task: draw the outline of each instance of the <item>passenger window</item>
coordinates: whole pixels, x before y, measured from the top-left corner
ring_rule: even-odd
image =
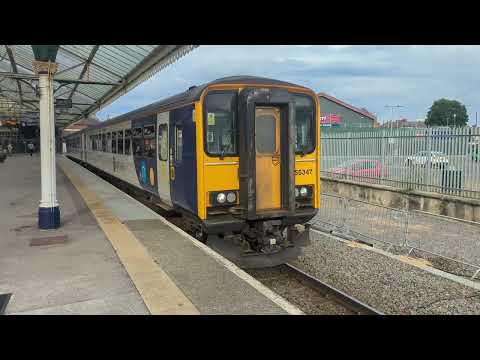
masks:
[[[144,152],[145,156],[153,158],[155,157],[156,146],[155,129],[155,125],[144,126]]]
[[[176,126],[175,129],[175,159],[177,162],[181,162],[182,158],[183,142],[182,135],[182,129],[180,126]]]
[[[167,124],[161,124],[159,125],[158,134],[158,148],[159,160],[167,161],[168,157],[168,131]]]
[[[118,154],[122,154],[124,153],[123,146],[124,145],[123,140],[123,129],[122,131],[118,131],[117,136],[117,142]]]
[[[117,153],[117,142],[116,133],[114,132],[112,132],[111,137],[112,135],[111,144],[111,152],[113,153]]]
[[[106,135],[106,152],[111,152],[111,134],[109,131]]]
[[[130,155],[131,153],[131,139],[132,133],[131,129],[126,129],[125,132],[125,144],[124,149],[125,155]]]
[[[142,128],[134,128],[133,133],[133,152],[134,156],[143,156],[143,143]]]
[[[270,115],[261,115],[256,117],[255,124],[255,138],[256,148],[258,153],[269,154],[275,153],[276,149],[276,121],[274,117]]]
[[[104,132],[102,135],[102,152],[106,152],[107,150],[107,140],[106,135]]]

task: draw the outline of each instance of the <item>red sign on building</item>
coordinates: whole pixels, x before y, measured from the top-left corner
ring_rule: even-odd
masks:
[[[320,117],[320,121],[321,125],[337,125],[341,124],[341,115],[333,114],[329,114],[327,115],[321,115]]]

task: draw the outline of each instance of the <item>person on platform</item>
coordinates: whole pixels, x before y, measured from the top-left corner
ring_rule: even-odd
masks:
[[[33,155],[34,149],[35,148],[33,143],[29,142],[31,143],[28,143],[27,148],[28,146],[28,151],[31,157]]]
[[[10,154],[12,154],[13,147],[11,143],[10,142],[7,146],[8,152]]]

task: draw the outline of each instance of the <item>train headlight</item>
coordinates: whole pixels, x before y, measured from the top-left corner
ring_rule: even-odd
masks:
[[[225,202],[227,198],[225,194],[223,193],[218,193],[216,198],[217,202],[221,204],[225,203]]]
[[[304,198],[304,199],[312,197],[313,193],[313,186],[309,185],[303,185],[299,186],[296,186],[295,189],[295,196],[297,199],[300,198]]]
[[[220,191],[210,192],[210,202],[212,206],[224,206],[233,205],[237,203],[238,197],[238,191],[236,190],[222,190]]]
[[[304,197],[306,197],[308,194],[308,189],[305,187],[301,187],[299,191],[301,196]]]
[[[235,203],[237,198],[237,197],[235,192],[230,192],[228,193],[226,198],[229,203]]]

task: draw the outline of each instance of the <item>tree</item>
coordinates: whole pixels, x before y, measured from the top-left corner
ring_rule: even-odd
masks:
[[[426,126],[465,126],[468,121],[468,117],[466,109],[464,105],[459,102],[455,100],[450,100],[442,98],[434,102],[428,112],[425,122]]]

